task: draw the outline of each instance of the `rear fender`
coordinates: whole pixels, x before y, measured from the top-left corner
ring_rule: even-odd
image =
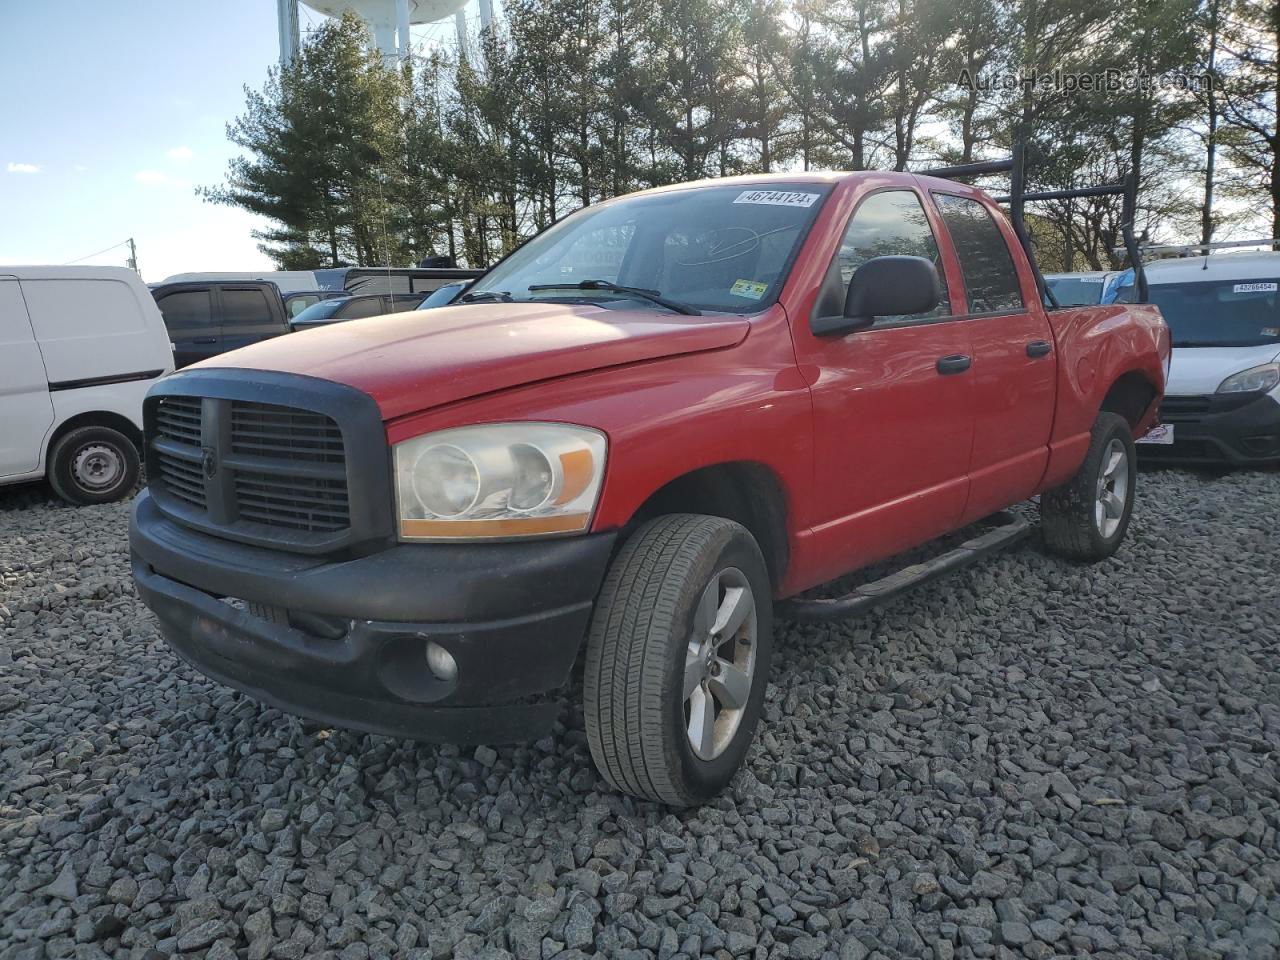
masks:
[[[1042,487],[1057,487],[1076,472],[1088,448],[1091,428],[1111,391],[1122,378],[1142,377],[1152,390],[1152,400],[1135,420],[1131,419],[1135,435],[1141,435],[1154,421],[1156,407],[1164,392],[1170,347],[1168,330],[1156,307],[1146,304],[1115,304],[1048,311],[1058,348],[1058,400],[1050,441],[1050,460]]]

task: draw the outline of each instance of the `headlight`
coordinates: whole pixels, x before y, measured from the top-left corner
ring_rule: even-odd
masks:
[[[407,540],[502,539],[581,532],[588,528],[602,482],[607,441],[601,432],[584,427],[547,423],[484,424],[447,430],[403,441],[394,447],[400,539]]]
[[[1268,391],[1280,384],[1280,363],[1273,362],[1248,369],[1232,375],[1224,380],[1218,388],[1217,393],[1243,393]]]

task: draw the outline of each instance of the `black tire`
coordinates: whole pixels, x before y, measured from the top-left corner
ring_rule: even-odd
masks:
[[[1093,424],[1091,442],[1083,462],[1076,474],[1065,484],[1042,495],[1040,501],[1041,526],[1045,545],[1052,552],[1075,561],[1094,562],[1113,556],[1123,540],[1132,514],[1136,476],[1136,451],[1129,422],[1117,414],[1103,412]],[[1123,500],[1118,516],[1107,515],[1104,524],[1098,513],[1101,493],[1107,488],[1107,469],[1117,452],[1124,454],[1124,480],[1119,483],[1113,473],[1111,483],[1112,493],[1123,490]]]
[[[772,642],[772,607],[770,579],[758,544],[743,526],[722,518],[678,513],[647,522],[628,540],[610,566],[598,599],[589,633],[584,674],[584,709],[591,752],[598,770],[617,790],[674,806],[687,806],[711,799],[727,785],[743,761],[760,714],[768,676]],[[696,614],[706,624],[707,609],[697,612],[705,593],[716,600],[715,613],[724,616],[737,605],[729,600],[729,591],[746,585],[753,615],[718,641],[712,633],[703,643],[707,674],[695,696],[704,697],[718,678],[724,691],[731,663],[715,658],[718,652],[738,657],[751,666],[738,672],[742,705],[727,711],[721,702],[704,700],[714,736],[707,760],[695,754],[684,692],[687,664],[700,659],[690,654]]]
[[[78,506],[111,502],[128,496],[137,484],[140,470],[138,450],[129,438],[115,429],[101,426],[87,426],[71,430],[56,441],[49,451],[47,475],[51,486],[62,499]]]

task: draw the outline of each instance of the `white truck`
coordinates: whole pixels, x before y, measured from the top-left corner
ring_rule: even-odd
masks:
[[[1173,351],[1166,393],[1160,409],[1160,424],[1139,441],[1144,459],[1190,463],[1246,465],[1280,462],[1280,251],[1205,254],[1149,263],[1145,266],[1150,302],[1158,305],[1171,331]],[[1116,285],[1116,300],[1123,303],[1137,299],[1131,276],[1121,275]]]
[[[77,505],[121,499],[131,492],[138,479],[143,397],[155,381],[173,371],[173,354],[163,319],[147,287],[134,272],[118,267],[0,267],[0,485],[47,478],[57,494]]]

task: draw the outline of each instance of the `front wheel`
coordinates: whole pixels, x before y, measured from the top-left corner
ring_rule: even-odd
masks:
[[[1042,530],[1046,546],[1054,553],[1079,561],[1097,561],[1113,556],[1125,536],[1133,508],[1136,474],[1136,453],[1130,425],[1123,417],[1112,413],[1101,413],[1093,426],[1090,446],[1079,470],[1067,483],[1042,495],[1040,503]]]
[[[645,524],[626,542],[607,573],[592,620],[584,673],[585,715],[591,752],[598,770],[617,790],[675,806],[685,806],[709,800],[726,786],[743,761],[759,717],[770,665],[772,620],[770,580],[759,547],[745,527],[725,519],[699,515],[667,515]]]
[[[66,501],[80,506],[110,502],[127,496],[137,483],[139,475],[139,455],[131,440],[116,429],[99,426],[75,428],[57,440],[49,452],[48,479],[55,492]]]

